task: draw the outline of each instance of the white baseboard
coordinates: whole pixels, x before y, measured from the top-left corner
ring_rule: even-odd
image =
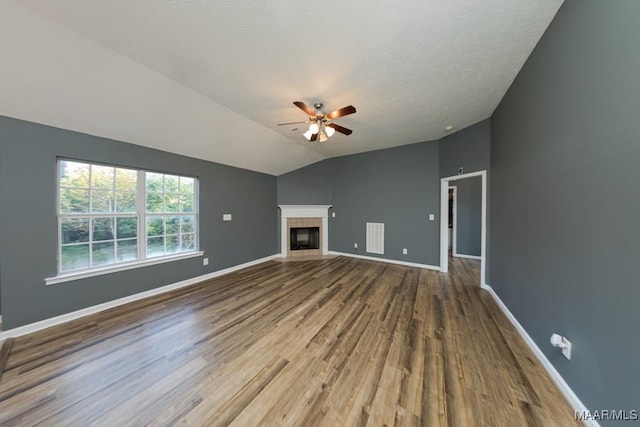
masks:
[[[457,254],[457,253],[452,255],[453,257],[469,259],[477,260],[481,260],[483,258],[480,256],[469,255],[461,254]]]
[[[135,301],[164,293],[211,279],[217,277],[245,268],[265,262],[281,256],[281,254],[275,254],[221,270],[188,279],[178,282],[128,296],[68,313],[5,331],[0,332],[0,341],[8,338],[20,336],[73,320],[92,314]]]
[[[578,397],[538,346],[496,293],[489,285],[483,283],[482,289],[487,290],[494,300],[518,332],[549,374],[554,382],[571,405],[575,411],[581,412],[588,411],[586,407]],[[592,427],[598,427],[601,425],[595,420],[584,420],[585,425]]]
[[[406,266],[433,270],[440,271],[440,267],[431,265],[415,263],[396,260],[387,259],[367,256],[355,254],[332,251],[329,251],[328,254],[333,255],[341,256],[350,257],[361,259],[381,262]]]

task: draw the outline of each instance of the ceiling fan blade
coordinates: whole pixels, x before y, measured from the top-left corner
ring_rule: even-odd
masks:
[[[353,131],[352,130],[341,126],[334,123],[329,123],[325,125],[331,127],[337,131],[341,133],[346,135],[350,135]]]
[[[277,126],[281,126],[297,124],[307,123],[304,121],[299,121],[295,122],[281,123],[277,124]]]
[[[299,101],[296,101],[292,103],[302,110],[307,114],[310,116],[314,117],[317,115],[316,114],[315,110],[308,106],[303,102]]]
[[[319,133],[315,133],[314,135],[313,133],[309,141],[314,142],[317,140]]]
[[[328,119],[333,119],[355,113],[356,111],[355,107],[351,105],[348,106],[340,109],[330,113],[325,117]]]

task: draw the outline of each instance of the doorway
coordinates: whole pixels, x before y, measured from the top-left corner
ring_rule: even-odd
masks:
[[[442,178],[441,181],[441,205],[440,216],[441,220],[440,241],[440,271],[444,273],[448,272],[449,234],[449,189],[455,181],[473,177],[481,177],[481,219],[480,242],[480,287],[486,286],[486,240],[487,218],[487,173],[485,169],[481,171]]]
[[[457,238],[456,234],[457,210],[457,186],[449,186],[449,200],[448,223],[448,248],[451,253],[454,254],[457,252],[457,248],[456,244]]]
[[[481,260],[481,176],[476,176],[455,181],[455,186],[449,186],[449,203],[450,207],[449,220],[449,225],[452,242],[449,244],[451,253],[454,258],[463,258],[477,260]]]

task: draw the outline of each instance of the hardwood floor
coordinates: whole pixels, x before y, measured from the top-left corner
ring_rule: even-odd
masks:
[[[90,425],[113,426],[136,425],[301,425],[512,426],[520,425],[559,426],[577,425],[572,410],[489,295],[478,288],[479,262],[451,258],[450,274],[340,257],[334,259],[286,263],[269,262],[202,283],[120,307],[18,338],[2,346],[7,362],[0,381],[0,425]]]

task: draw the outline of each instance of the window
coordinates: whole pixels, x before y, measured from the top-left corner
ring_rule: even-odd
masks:
[[[195,224],[196,218],[194,213],[195,191],[195,178],[145,172],[146,200],[146,245],[148,257],[153,257],[191,251],[195,250],[196,237],[195,232]]]
[[[59,261],[58,271],[62,274],[103,268],[120,264],[128,264],[197,251],[197,180],[192,177],[179,176],[68,160],[60,160],[58,185]]]

